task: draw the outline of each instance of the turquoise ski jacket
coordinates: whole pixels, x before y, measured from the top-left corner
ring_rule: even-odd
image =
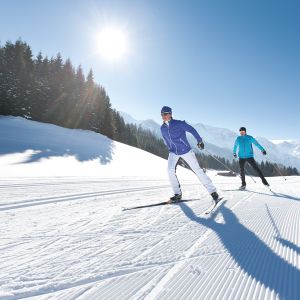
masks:
[[[247,135],[242,136],[238,136],[236,139],[233,150],[233,153],[236,154],[237,148],[239,148],[238,155],[239,158],[249,158],[254,157],[253,149],[252,144],[253,144],[258,147],[261,151],[262,151],[266,150],[258,143],[256,139],[251,136],[246,134]]]

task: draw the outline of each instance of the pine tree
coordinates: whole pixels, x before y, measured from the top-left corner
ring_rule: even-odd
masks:
[[[63,100],[65,109],[65,113],[63,117],[62,122],[63,126],[70,128],[74,128],[74,122],[76,119],[76,103],[78,100],[74,92],[75,86],[75,71],[71,63],[70,59],[67,59],[63,65],[62,70],[62,82]]]

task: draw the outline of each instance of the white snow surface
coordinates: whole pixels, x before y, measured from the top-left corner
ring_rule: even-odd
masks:
[[[217,172],[212,170],[208,173],[224,198],[222,205],[210,217],[202,214],[211,203],[210,197],[192,172],[179,168],[178,178],[181,182],[184,198],[192,201],[176,204],[129,210],[121,209],[164,201],[171,193],[166,174],[166,161],[143,151],[112,141],[101,135],[81,130],[72,130],[12,117],[0,117],[0,173],[0,299],[79,299],[276,299],[299,300],[300,293],[300,177],[287,177],[286,181],[280,177],[268,178],[273,192],[265,188],[257,177],[255,183],[247,177],[247,190],[242,192],[237,190],[240,178],[217,176]]]

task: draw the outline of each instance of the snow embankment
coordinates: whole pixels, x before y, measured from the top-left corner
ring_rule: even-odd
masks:
[[[126,176],[166,178],[167,161],[163,159],[144,151],[112,140],[100,134],[90,131],[74,129],[68,129],[53,125],[31,121],[25,119],[20,117],[12,117],[0,116],[0,177],[29,177],[52,176],[86,176],[109,177],[119,177]],[[179,173],[183,173],[189,176],[189,172],[179,167]]]

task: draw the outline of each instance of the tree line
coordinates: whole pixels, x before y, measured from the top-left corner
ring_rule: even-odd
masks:
[[[225,165],[231,170],[239,174],[239,164],[238,160],[234,160],[230,161],[224,157],[214,156],[216,158],[202,154],[196,154],[197,157],[200,164],[203,168],[211,168],[217,170],[223,171],[224,170],[228,170],[222,165]],[[278,176],[299,175],[297,168],[287,167],[281,164],[273,163],[267,161],[257,162],[259,167],[262,171],[265,176]],[[245,167],[245,171],[246,175],[257,176],[257,174],[254,169],[246,164]],[[219,160],[220,162],[216,161]]]
[[[122,117],[112,106],[108,95],[103,87],[95,82],[92,69],[88,73],[86,78],[81,66],[75,68],[69,59],[63,60],[59,53],[54,57],[48,58],[40,53],[34,58],[30,46],[25,42],[19,40],[14,43],[7,42],[4,46],[0,45],[0,115],[20,116],[31,120],[53,124],[73,129],[91,130],[104,135],[112,139],[150,152],[156,155],[166,158],[168,154],[163,141],[155,136],[149,131],[144,130],[132,124],[126,124]]]
[[[53,124],[68,128],[90,130],[100,133],[112,139],[144,150],[163,158],[168,158],[168,151],[162,139],[156,137],[154,133],[133,124],[126,124],[123,118],[116,109],[112,108],[110,99],[103,86],[95,83],[92,68],[86,77],[81,66],[74,67],[70,59],[64,60],[59,53],[54,57],[49,58],[40,53],[34,58],[30,46],[22,40],[18,40],[14,43],[7,41],[3,47],[0,43],[0,115],[20,116],[31,120]],[[203,154],[197,156],[201,166],[205,168],[224,170],[223,166],[211,157]],[[261,162],[260,167],[267,176],[277,176],[275,164]],[[298,175],[297,169],[291,167],[287,168],[280,165],[279,168],[284,175]],[[235,160],[231,162],[223,158],[217,157],[225,164],[237,172],[238,166]]]

